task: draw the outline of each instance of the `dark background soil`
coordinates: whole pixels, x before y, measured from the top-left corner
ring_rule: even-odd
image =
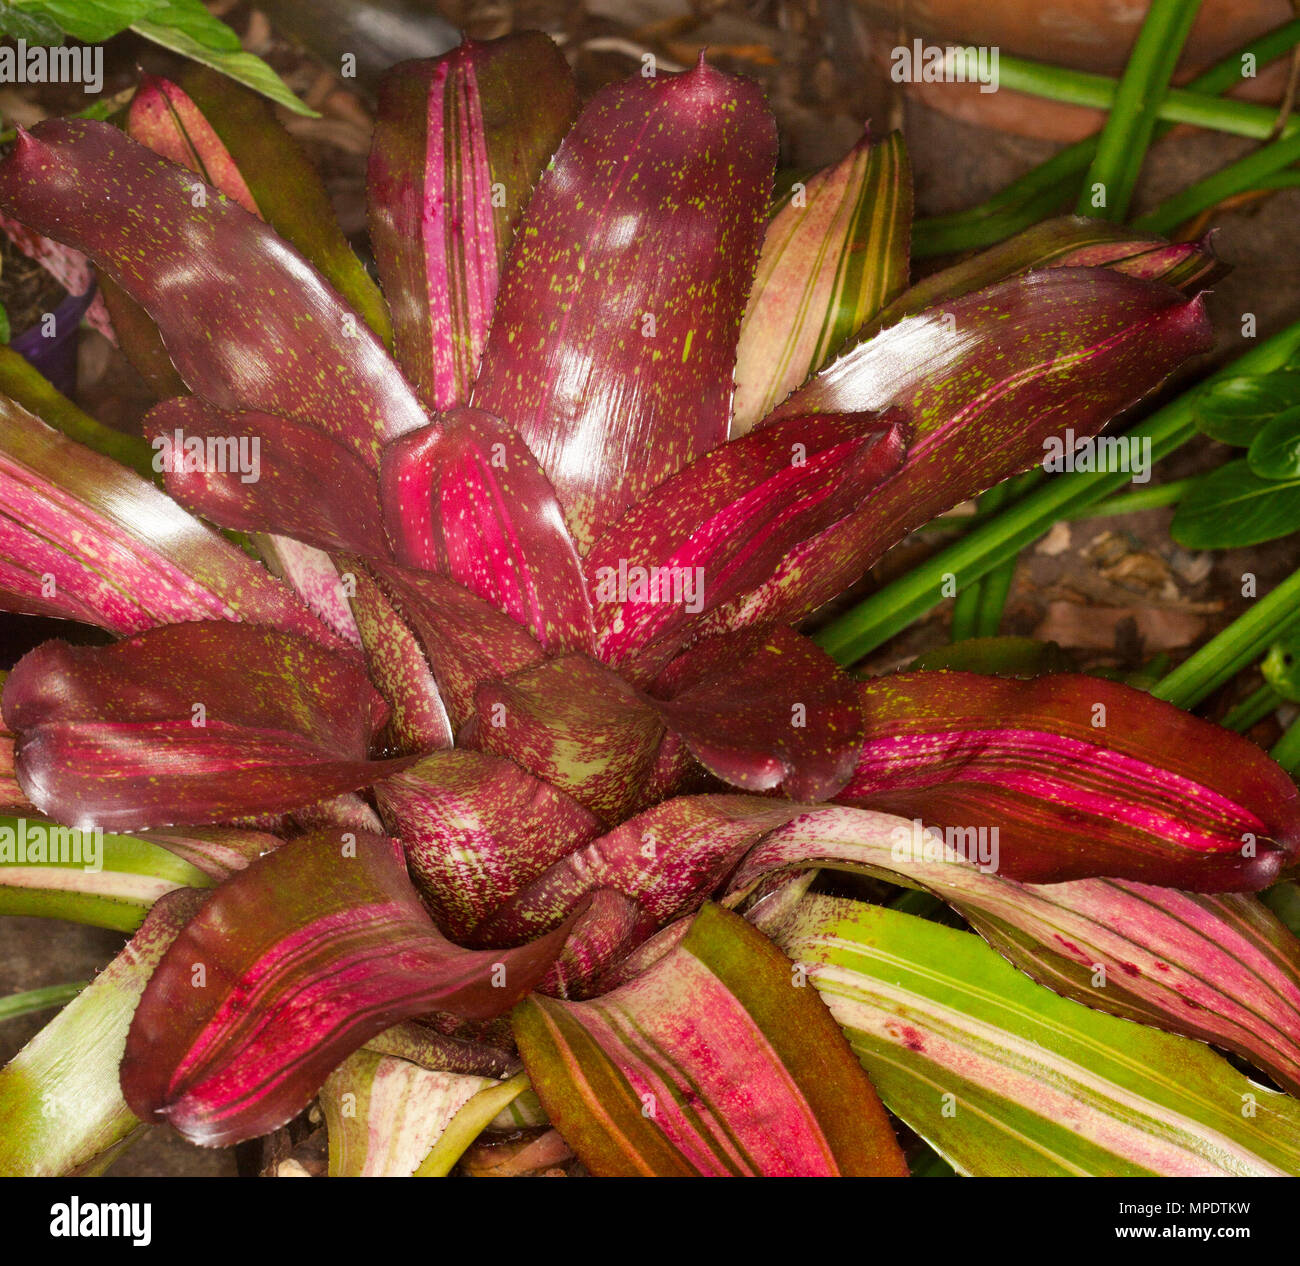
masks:
[[[1052,152],[1053,145],[960,123],[906,98],[871,65],[873,37],[850,0],[442,0],[405,6],[425,15],[400,57],[431,51],[452,23],[483,39],[534,26],[561,37],[584,93],[639,69],[641,52],[653,51],[664,69],[691,63],[702,44],[719,65],[760,79],[782,127],[782,165],[811,169],[841,157],[869,118],[874,129],[903,128],[915,172],[918,214],[934,214],[979,202]],[[1169,509],[1061,525],[1020,560],[1002,631],[1051,638],[1077,654],[1081,666],[1109,664],[1132,669],[1159,651],[1178,658],[1241,612],[1241,574],[1254,572],[1262,593],[1297,566],[1296,537],[1252,550],[1189,555],[1168,536]],[[364,178],[373,76],[344,82],[333,73],[337,54],[353,46],[331,17],[340,7],[331,3],[212,6],[324,116],[288,122],[322,168],[346,232],[359,235],[364,229]],[[1243,350],[1241,315],[1255,313],[1260,339],[1300,316],[1300,192],[1293,189],[1215,216],[1215,249],[1234,269],[1216,288],[1209,306],[1220,336],[1217,352],[1179,375],[1183,384]],[[109,932],[32,919],[0,918],[0,994],[89,977],[112,956],[123,938]],[[1248,151],[1252,143],[1179,129],[1155,145],[1137,198],[1137,211]],[[130,370],[101,336],[83,337],[79,392],[82,406],[113,424],[131,430],[151,402]],[[205,1152],[158,1128],[117,1162],[113,1174],[234,1174],[233,1152]],[[130,87],[137,66],[174,74],[177,62],[161,50],[126,35],[108,46],[106,94]],[[85,106],[78,90],[0,88],[0,108],[6,126]],[[871,657],[868,667],[886,670],[947,639],[948,603]],[[55,631],[49,622],[0,616],[0,667]],[[863,593],[948,539],[941,533],[918,534],[888,557],[859,588]],[[1225,451],[1206,440],[1194,443],[1159,468],[1157,482],[1217,465]],[[9,1058],[49,1017],[8,1020],[0,1030],[0,1060]],[[1215,715],[1255,684],[1246,677],[1208,704]],[[1270,718],[1255,736],[1268,743],[1278,727]],[[293,31],[312,42],[312,53],[287,38]]]

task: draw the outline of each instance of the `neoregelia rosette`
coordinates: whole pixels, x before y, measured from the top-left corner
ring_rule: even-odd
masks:
[[[857,682],[793,628],[920,522],[1040,460],[1048,436],[1092,434],[1210,342],[1198,288],[1216,265],[1205,253],[1065,220],[906,290],[910,186],[900,138],[865,141],[769,214],[777,131],[757,87],[707,66],[608,86],[581,108],[562,55],[545,37],[528,33],[395,67],[383,88],[370,165],[370,229],[383,297],[323,212],[323,192],[265,108],[197,74],[183,86],[147,79],[124,125],[53,120],[22,134],[0,169],[0,211],[88,255],[106,278],[117,337],[162,398],[147,420],[167,491],[97,449],[98,433],[10,364],[0,407],[0,595],[6,608],[98,625],[111,645],[41,645],[5,682],[0,795],[63,824],[126,833],[183,857],[212,893],[161,901],[125,968],[95,984],[125,1046],[93,1130],[33,1117],[41,1039],[0,1077],[0,1162],[20,1172],[90,1167],[140,1119],[219,1146],[271,1132],[322,1095],[335,1173],[413,1172],[452,1119],[522,1066],[537,1096],[519,1114],[552,1122],[594,1173],[905,1173],[903,1157],[872,1085],[826,1006],[755,923],[789,948],[809,944],[821,898],[799,898],[810,867],[850,867],[935,892],[1040,981],[1094,1007],[1230,1047],[1295,1085],[1297,946],[1252,898],[1185,895],[1259,890],[1300,844],[1296,786],[1248,742],[1120,685],[1081,676],[1017,682],[942,671]],[[902,860],[887,840],[911,825],[998,828],[997,873],[951,858]],[[1188,1016],[1198,944],[1220,946],[1224,969]],[[1232,1143],[1245,1168],[1285,1165],[1242,1124]],[[368,1107],[371,1147],[334,1101],[358,1086]],[[1082,1110],[1081,1137],[1123,1098],[1103,1086]],[[1189,1151],[1209,1173],[1223,1155],[1220,1123]],[[1092,961],[1114,962],[1123,989],[1089,989]],[[890,1081],[885,1103],[910,1124],[924,1117]],[[257,453],[257,472],[210,456]],[[898,1030],[896,1059],[923,1058]],[[11,871],[10,889],[51,882]]]

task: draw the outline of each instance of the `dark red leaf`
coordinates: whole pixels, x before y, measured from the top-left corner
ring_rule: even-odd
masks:
[[[524,214],[505,272],[479,379],[471,401],[516,427],[552,480],[580,548],[587,548],[606,526],[668,476],[727,438],[737,337],[760,246],[776,154],[776,130],[757,86],[701,65],[680,76],[637,77],[602,89],[585,108],[542,178]]]
[[[52,641],[25,656],[9,676],[3,700],[5,724],[18,735],[17,768],[22,786],[41,811],[72,825],[118,830],[225,821],[242,816],[287,811],[367,784],[402,767],[402,762],[367,760],[371,739],[388,712],[355,659],[326,650],[307,639],[249,625],[208,621],[161,627],[106,647],[75,647]]]

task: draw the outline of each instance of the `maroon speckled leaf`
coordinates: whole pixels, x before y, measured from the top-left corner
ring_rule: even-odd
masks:
[[[274,532],[327,549],[341,549],[380,559],[392,556],[385,535],[375,473],[349,449],[312,424],[262,412],[228,413],[194,397],[181,397],[157,405],[144,419],[145,436],[152,442],[169,493],[182,504],[222,527],[253,532]]]
[[[370,235],[381,278],[396,317],[396,356],[426,403],[439,412],[467,400],[486,340],[503,264],[519,218],[535,183],[577,113],[577,93],[565,59],[549,37],[539,32],[523,32],[488,42],[466,41],[440,58],[398,64],[384,75],[370,154],[368,178]]]
[[[0,168],[0,209],[88,254],[159,324],[171,358],[188,386],[222,409],[274,412],[320,427],[373,466],[381,443],[425,423],[424,411],[376,336],[302,256],[253,215],[105,123],[55,119],[22,134]]]
[[[735,347],[765,222],[776,149],[775,127],[756,85],[726,76],[702,63],[684,75],[635,78],[603,88],[586,107],[539,183],[521,222],[507,265],[473,403],[514,425],[550,475],[579,546],[585,550],[604,528],[661,481],[725,439],[729,422]]]
[[[554,959],[567,930],[514,950],[469,951],[449,943],[432,926],[405,874],[394,842],[381,836],[327,831],[293,841],[261,858],[220,886],[166,953],[145,989],[129,1031],[122,1067],[122,1090],[129,1107],[145,1121],[168,1121],[192,1141],[207,1146],[228,1145],[272,1131],[304,1107],[332,1069],[371,1038],[403,1020],[437,1010],[481,1021],[503,1013],[530,989]]]
[[[573,921],[562,949],[538,986],[538,992],[561,998],[584,998],[601,991],[596,983],[610,963],[626,955],[638,941],[643,922],[637,902],[611,889],[598,887],[592,894],[589,905]]]
[[[1031,270],[1068,267],[1104,267],[1141,278],[1165,282],[1190,293],[1203,289],[1228,270],[1214,254],[1209,242],[1171,243],[1105,220],[1065,215],[1042,222],[990,248],[928,276],[906,290],[854,334],[853,345],[858,345],[903,319]]]
[[[699,907],[747,851],[770,832],[806,812],[806,808],[756,796],[710,795],[675,798],[652,807],[554,863],[482,923],[475,934],[483,942],[512,944],[551,929],[571,915],[589,895],[605,887],[635,900],[643,913],[639,931],[642,936]]]
[[[339,226],[328,190],[304,148],[279,121],[271,104],[213,69],[192,63],[183,72],[179,85],[155,80],[166,91],[172,128],[183,122],[184,144],[201,163],[183,162],[210,183],[264,219],[278,235],[295,247],[360,315],[385,343],[392,346],[391,322],[384,299]],[[132,111],[146,94],[144,83],[132,103]],[[152,139],[135,137],[154,149]],[[241,185],[252,206],[239,195]]]
[[[863,1070],[816,991],[792,984],[791,963],[770,941],[735,915],[711,905],[700,914],[680,942],[642,976],[595,1002],[564,1003],[533,994],[511,1017],[525,1067],[547,1114],[593,1174],[600,1176],[905,1176],[907,1167],[888,1118]]]
[[[402,761],[368,761],[369,744],[388,712],[355,659],[325,649],[307,639],[252,625],[210,621],[161,627],[106,647],[74,647],[50,641],[26,656],[10,674],[3,699],[5,724],[18,735],[17,770],[24,789],[40,810],[68,824],[122,830],[219,821],[287,810],[366,785],[402,767]]]
[[[664,482],[601,537],[583,563],[597,619],[599,656],[608,663],[622,665],[636,652],[656,642],[660,645],[623,670],[643,678],[699,627],[705,614],[763,583],[783,556],[798,543],[812,537],[857,507],[871,488],[898,468],[904,456],[904,428],[900,414],[798,416],[718,447]]]
[[[18,784],[14,765],[15,737],[0,723],[0,814],[21,814],[35,810]],[[0,673],[0,698],[7,678],[8,673]]]
[[[403,842],[408,864],[426,902],[442,930],[455,941],[469,944],[480,921],[553,863],[599,834],[600,826],[595,816],[557,788],[542,782],[505,758],[469,751],[434,752],[414,766],[377,784],[375,793],[387,826]]]
[[[354,590],[350,602],[364,651],[371,682],[390,705],[391,713],[380,744],[401,754],[422,753],[453,746],[453,729],[433,672],[416,636],[370,573],[358,565],[343,574]]]
[[[808,802],[826,799],[840,791],[853,773],[865,731],[858,682],[846,675],[825,652],[790,628],[747,630],[697,643],[662,672],[651,691],[665,724],[684,739],[692,752],[707,769],[730,784],[749,791],[765,791],[781,786],[789,798]]]
[[[340,643],[290,591],[245,554],[187,514],[152,484],[118,463],[64,437],[6,397],[0,395],[0,608],[80,620],[119,634],[139,632],[159,624],[196,620],[246,620],[313,637],[330,646]]]
[[[614,823],[648,804],[649,778],[656,765],[665,728],[655,709],[632,687],[607,668],[582,655],[569,655],[523,670],[503,680],[484,681],[476,690],[474,741],[479,748],[513,760],[538,777],[560,788],[607,823]]]
[[[768,583],[711,620],[718,629],[744,623],[791,623],[851,586],[882,553],[912,529],[1005,478],[1044,461],[1046,441],[1070,428],[1078,438],[1094,435],[1109,419],[1158,385],[1180,362],[1212,346],[1211,331],[1201,298],[1187,300],[1169,286],[1103,269],[1054,268],[1017,277],[901,321],[840,358],[782,405],[775,416],[822,411],[905,409],[914,429],[903,468],[872,491],[859,510],[786,556]]]
[[[935,670],[878,678],[860,686],[868,731],[857,769],[840,799],[954,829],[999,828],[1000,872],[1014,879],[1050,883],[1102,875],[1198,891],[1255,890],[1269,885],[1300,845],[1300,792],[1284,772],[1251,742],[1137,690],[1099,678],[1074,674],[1019,680]]]
[[[382,587],[407,626],[413,631],[431,667],[453,729],[473,716],[475,691],[479,683],[496,680],[543,662],[545,652],[526,630],[467,589],[440,575],[385,565],[375,570]],[[362,571],[360,562],[353,564],[353,571]]]
[[[593,649],[591,609],[578,556],[553,489],[531,453],[511,427],[478,409],[455,408],[428,427],[400,438],[385,449],[381,459],[381,486],[389,533],[402,564],[447,575],[531,631],[547,652]]]

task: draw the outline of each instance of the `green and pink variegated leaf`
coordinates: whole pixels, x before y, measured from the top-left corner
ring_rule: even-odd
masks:
[[[875,143],[867,135],[837,164],[819,172],[787,199],[768,225],[738,342],[731,435],[743,435],[840,349],[843,342],[903,290],[907,283],[912,204],[910,167],[901,133]]]
[[[598,1176],[898,1176],[906,1173],[903,1157],[875,1092],[815,991],[794,984],[789,962],[773,945],[738,917],[711,905],[701,913],[680,943],[641,977],[594,1002],[563,1002],[533,995],[514,1012],[514,1028],[526,1069],[550,1119],[589,1169]]]
[[[427,418],[377,336],[305,259],[261,221],[221,194],[195,194],[193,175],[154,154],[106,123],[55,119],[21,135],[0,169],[0,209],[83,250],[158,322],[170,356],[187,385],[219,408],[275,413],[320,427],[373,467],[382,442],[424,424]]]
[[[651,687],[655,705],[666,725],[683,739],[704,768],[732,785],[755,793],[781,787],[791,800],[824,801],[842,790],[854,772],[865,732],[858,682],[841,671],[826,653],[792,629],[780,627],[769,630],[744,630],[697,643],[670,664]]]
[[[356,661],[303,638],[249,625],[207,621],[161,627],[106,647],[75,647],[51,641],[25,656],[9,676],[3,700],[5,724],[19,736],[16,761],[19,780],[34,804],[60,821],[120,830],[223,821],[244,816],[286,811],[369,784],[412,759],[370,761],[370,742],[388,711]]]
[[[861,504],[872,488],[900,467],[905,451],[903,418],[899,415],[831,415],[794,417],[715,448],[660,485],[603,535],[584,560],[588,589],[593,596],[600,658],[644,679],[702,626],[706,614],[761,584],[792,547],[826,529]]]
[[[729,879],[728,905],[793,868],[847,868],[926,890],[950,903],[1000,952],[1023,971],[1055,991],[1095,1008],[1236,1051],[1294,1093],[1300,1086],[1300,942],[1256,899],[1242,895],[1204,896],[1117,880],[1095,879],[1045,885],[1022,884],[998,874],[998,837],[922,831],[920,824],[871,811],[839,808],[814,811],[771,833],[748,854]]]
[[[860,686],[867,731],[857,770],[839,800],[903,815],[945,828],[999,828],[1001,873],[1021,881],[1052,882],[1103,875],[1200,891],[1254,890],[1268,885],[1300,845],[1300,791],[1281,769],[1248,740],[1132,688],[1092,676],[1061,674],[1027,681],[937,670],[872,679]]]
[[[139,930],[113,961],[0,1071],[0,1176],[51,1176],[99,1174],[119,1153],[141,1124],[127,1106],[119,1089],[118,1068],[132,1014],[149,976],[176,935],[202,902],[199,893],[176,893],[159,900]]]
[[[641,933],[647,933],[699,908],[741,859],[761,838],[807,811],[801,806],[756,796],[706,795],[677,798],[660,803],[560,859],[503,905],[479,926],[477,936],[493,943],[514,943],[558,925],[598,889],[610,889],[636,901],[643,913]]]
[[[449,748],[453,745],[452,725],[430,665],[412,628],[398,614],[387,595],[370,573],[358,565],[344,573],[354,590],[350,602],[363,647],[371,682],[390,706],[391,714],[381,737],[381,746],[403,755]]]
[[[759,250],[776,156],[776,128],[756,85],[724,75],[702,63],[686,75],[633,78],[602,89],[584,109],[541,179],[526,209],[502,278],[498,304],[472,403],[514,425],[550,476],[579,547],[586,550],[605,528],[664,479],[725,439],[728,431],[736,341]]]
[[[443,931],[457,942],[469,943],[479,923],[541,872],[600,833],[599,820],[561,790],[532,776],[509,759],[460,750],[434,753],[406,770],[377,784],[375,794],[391,833],[402,840],[408,865],[426,903]]]
[[[246,620],[338,645],[337,640],[288,589],[245,554],[191,517],[149,482],[110,459],[64,437],[5,396],[0,396],[0,606],[9,610],[81,620],[120,635],[139,632],[160,624],[194,620],[225,621]]]
[[[122,1090],[131,1109],[145,1121],[168,1121],[191,1140],[207,1146],[227,1145],[277,1129],[305,1106],[334,1067],[367,1041],[403,1019],[439,1010],[479,1020],[502,1014],[532,988],[557,954],[566,929],[516,950],[468,951],[449,943],[435,930],[407,878],[394,840],[360,833],[326,831],[295,840],[259,859],[218,888],[168,951],[150,979],[132,1022],[122,1066]]]
[[[349,448],[312,423],[262,412],[227,413],[196,397],[180,397],[155,406],[144,419],[145,434],[157,450],[168,493],[181,504],[222,527],[246,532],[273,532],[328,550],[342,550],[380,559],[392,557],[385,533],[376,473]]]
[[[381,486],[387,526],[401,564],[446,575],[528,629],[548,652],[591,651],[593,642],[592,616],[581,565],[552,487],[529,450],[512,428],[479,409],[455,408],[425,429],[402,437],[386,448],[381,459]]]
[[[368,171],[370,233],[382,283],[396,318],[396,350],[399,361],[429,408],[442,411],[467,401],[487,338],[502,269],[517,224],[534,185],[577,114],[577,92],[564,56],[546,34],[524,32],[488,42],[466,41],[439,58],[401,63],[387,72],[382,84]]]
[[[500,1084],[491,1078],[426,1068],[364,1047],[344,1061],[328,1078],[321,1089],[320,1102],[329,1135],[329,1177],[412,1177],[461,1111],[480,1091]]]
[[[769,582],[710,621],[721,629],[743,623],[791,623],[850,587],[891,544],[952,506],[1044,460],[1046,441],[1071,427],[1078,438],[1088,436],[1155,387],[1184,360],[1212,346],[1202,299],[1185,300],[1169,286],[1103,269],[1053,268],[1011,279],[901,321],[842,356],[778,409],[776,418],[811,412],[904,409],[914,428],[903,468],[873,491],[856,512],[788,554]]]
[[[961,1173],[982,1176],[1275,1176],[1300,1174],[1300,1102],[1248,1079],[1203,1044],[1085,1008],[1036,984],[973,935],[884,908],[816,894],[804,898],[792,916],[762,926],[793,959],[804,965],[889,1108]]]
[[[545,658],[545,652],[527,630],[466,588],[440,575],[388,565],[375,567],[375,573],[386,596],[419,643],[430,666],[453,730],[471,718],[475,711],[475,692],[478,686],[539,665]],[[347,564],[358,576],[365,568],[358,559]]]

